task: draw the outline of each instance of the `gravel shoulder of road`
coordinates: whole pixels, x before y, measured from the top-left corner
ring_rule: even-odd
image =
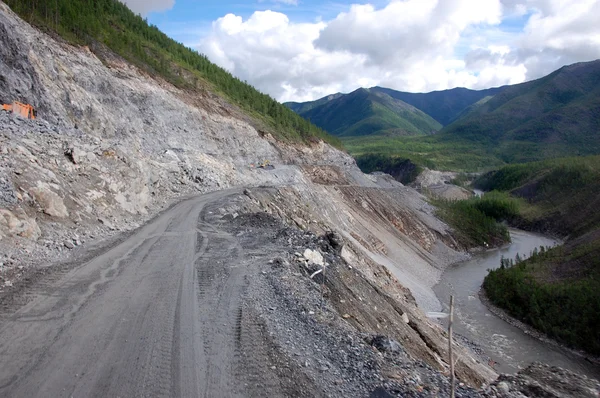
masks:
[[[348,284],[371,286],[359,272],[344,272],[353,269],[340,255],[339,237],[334,234],[319,235],[287,225],[267,213],[242,211],[222,215],[217,206],[206,209],[213,214],[220,228],[237,237],[246,254],[244,262],[239,266],[256,268],[249,274],[242,320],[261,326],[263,339],[268,341],[271,370],[279,375],[279,383],[292,377],[297,382],[303,379],[304,390],[284,390],[300,396],[362,396],[385,397],[392,396],[413,397],[447,395],[449,391],[448,376],[410,355],[404,347],[409,341],[399,342],[387,336],[383,330],[381,334],[361,332],[355,325],[361,319],[360,310],[354,315],[340,312],[340,305],[349,304],[351,300],[372,301],[375,297],[352,296],[352,291],[342,288]],[[457,397],[479,397],[478,391],[459,383]],[[308,260],[309,253],[318,253],[322,256],[323,266]],[[232,198],[237,203],[224,206],[239,209],[245,198]],[[396,312],[397,319],[403,323],[402,315]],[[371,308],[376,318],[378,309]],[[351,280],[341,280],[350,276]]]

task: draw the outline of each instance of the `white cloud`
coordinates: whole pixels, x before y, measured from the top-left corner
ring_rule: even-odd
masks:
[[[549,73],[563,65],[581,61],[587,61],[600,58],[600,1],[595,0],[561,1],[546,1],[531,1],[537,9],[526,24],[523,35],[518,44],[519,61],[525,65],[528,71],[527,78],[533,78]]]
[[[337,91],[348,92],[359,87],[379,85],[406,91],[430,91],[460,86],[479,88],[517,83],[541,76],[567,63],[600,58],[600,27],[595,16],[600,15],[600,0],[579,0],[575,2],[560,0],[393,0],[381,9],[369,4],[351,6],[332,20],[309,23],[293,23],[285,14],[271,11],[256,12],[248,19],[229,14],[215,21],[210,32],[197,47],[210,59],[280,100],[311,100]],[[524,27],[505,26],[502,22],[510,21],[526,19]]]
[[[175,5],[175,0],[120,0],[124,3],[129,6],[131,10],[144,16],[153,11],[165,11],[170,9]]]

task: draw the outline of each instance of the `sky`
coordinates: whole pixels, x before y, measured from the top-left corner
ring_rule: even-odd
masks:
[[[518,83],[541,77],[567,64],[600,59],[600,0],[381,0],[365,1],[261,0],[250,1],[236,0],[121,0],[174,39],[208,56],[210,60],[280,101],[309,101],[337,92],[348,93],[360,87],[382,86],[402,91],[427,92],[458,87],[480,89]]]

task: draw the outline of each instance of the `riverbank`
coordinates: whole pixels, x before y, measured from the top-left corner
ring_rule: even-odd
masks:
[[[444,272],[440,282],[433,289],[441,303],[444,311],[448,311],[448,299],[452,294],[455,298],[455,333],[465,337],[483,350],[482,358],[489,358],[494,365],[495,370],[501,373],[514,374],[526,368],[533,362],[539,362],[566,369],[597,379],[600,377],[600,367],[566,351],[542,342],[531,334],[526,333],[497,316],[483,303],[479,296],[482,283],[489,269],[499,268],[501,258],[514,258],[518,253],[521,258],[528,256],[535,248],[553,246],[559,242],[552,238],[511,228],[512,243],[497,249],[473,253],[471,259],[449,266]]]
[[[494,305],[486,295],[485,290],[482,285],[478,293],[478,297],[481,302],[490,312],[510,325],[519,329],[524,333],[540,341],[553,347],[567,352],[578,357],[582,360],[586,361],[596,366],[600,367],[600,357],[589,354],[584,351],[571,348],[551,338],[529,325],[513,317],[501,308]]]

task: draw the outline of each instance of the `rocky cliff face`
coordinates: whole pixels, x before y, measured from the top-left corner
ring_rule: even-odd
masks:
[[[43,266],[74,255],[105,238],[136,227],[182,196],[235,186],[275,186],[275,192],[247,194],[248,206],[271,214],[302,229],[320,233],[336,229],[346,244],[343,256],[377,292],[393,298],[402,309],[395,316],[399,325],[405,325],[396,337],[417,348],[410,352],[440,370],[444,370],[445,337],[438,327],[430,323],[416,306],[437,310],[439,306],[431,289],[446,265],[462,257],[446,225],[434,218],[432,209],[420,194],[384,176],[364,176],[350,156],[323,143],[306,146],[289,145],[259,133],[242,112],[208,91],[186,92],[148,76],[114,56],[103,63],[91,51],[62,43],[23,22],[0,1],[0,98],[4,101],[18,100],[34,105],[38,111],[38,120],[26,120],[1,112],[0,121],[0,293],[9,291],[30,265]],[[458,367],[460,376],[472,384],[490,381],[495,374],[465,352]],[[367,332],[376,332],[380,325],[370,318],[360,326]],[[257,169],[251,165],[267,159],[276,166],[274,170]],[[401,320],[400,314],[409,314],[411,326]],[[224,209],[235,217],[236,209]]]
[[[207,92],[186,93],[164,82],[152,79],[114,56],[107,66],[85,48],[78,48],[59,42],[21,21],[4,4],[0,3],[0,97],[6,102],[17,100],[34,105],[38,111],[38,121],[28,121],[4,113],[0,115],[0,156],[1,206],[6,209],[0,232],[1,237],[19,237],[35,241],[41,237],[46,246],[63,249],[63,241],[84,242],[86,231],[92,231],[94,238],[109,230],[121,230],[133,227],[177,196],[238,185],[289,184],[301,182],[303,178],[300,168],[284,166],[290,163],[333,163],[353,167],[353,159],[323,143],[307,148],[298,148],[275,142],[270,136],[262,137],[246,120],[245,116],[220,98]],[[277,165],[277,171],[268,173],[249,166],[267,159]]]

